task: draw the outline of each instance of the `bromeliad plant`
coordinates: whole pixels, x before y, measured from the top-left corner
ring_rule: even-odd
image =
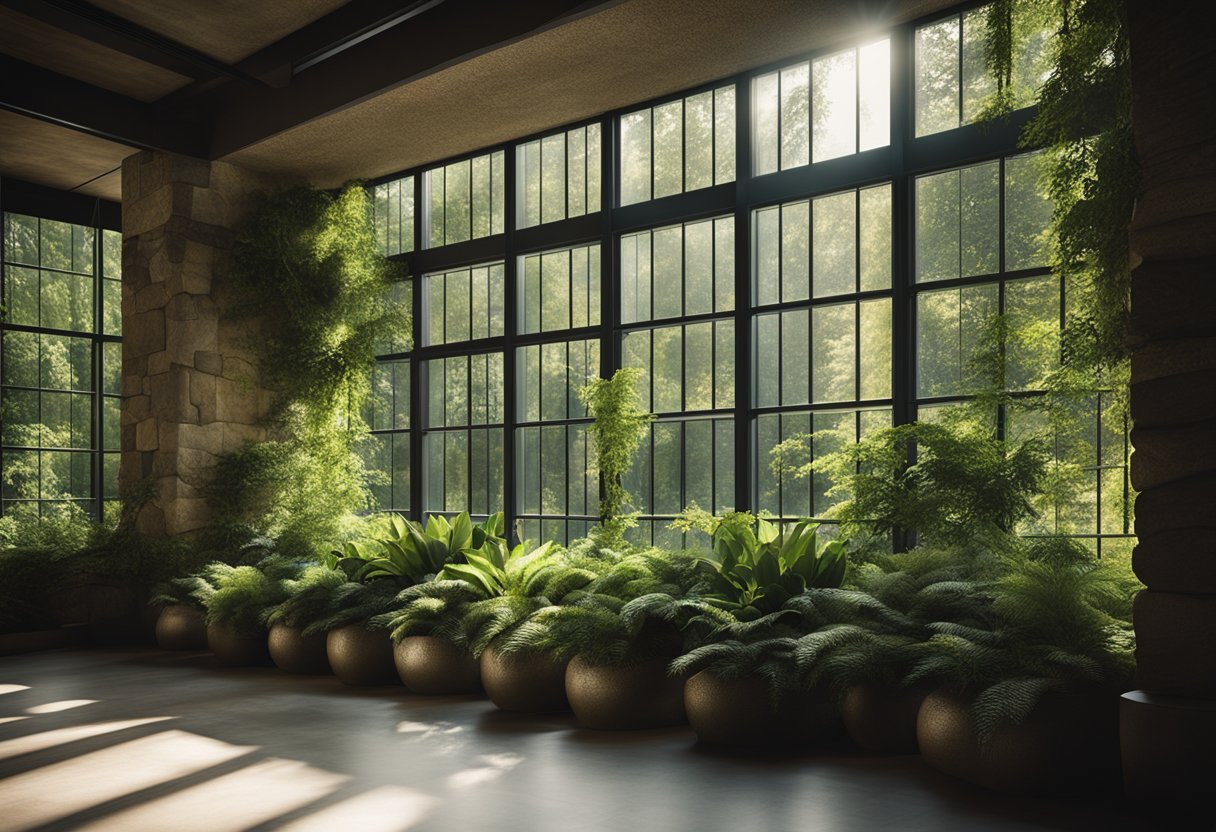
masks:
[[[345,573],[349,580],[362,583],[381,578],[394,579],[401,587],[419,584],[435,576],[451,563],[465,561],[469,558],[501,558],[506,546],[503,514],[499,512],[480,524],[474,526],[468,513],[464,511],[450,522],[440,515],[430,515],[425,526],[394,514],[390,515],[384,533],[348,542],[342,551],[334,550],[326,559],[326,564]]]
[[[841,540],[823,540],[818,535],[820,524],[809,520],[801,520],[785,532],[764,518],[757,518],[754,531],[750,523],[739,521],[747,515],[736,515],[731,520],[718,523],[713,532],[713,554],[699,557],[697,562],[706,580],[699,596],[706,602],[731,613],[740,621],[752,621],[777,612],[792,598],[811,588],[840,587],[846,570],[845,542]]]

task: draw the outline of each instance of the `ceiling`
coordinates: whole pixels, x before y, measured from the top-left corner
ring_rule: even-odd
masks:
[[[953,5],[957,0],[622,0],[599,2],[580,0],[415,0],[411,3],[382,0],[90,0],[0,0],[0,174],[118,201],[121,159],[145,146],[219,159],[271,174],[330,187],[352,178],[371,178],[561,125],[848,40]]]

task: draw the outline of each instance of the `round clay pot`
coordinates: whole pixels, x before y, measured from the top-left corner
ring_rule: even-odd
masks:
[[[567,667],[565,678],[565,691],[571,707],[580,725],[586,728],[606,730],[625,730],[680,725],[686,723],[682,678],[668,676],[667,669],[670,660],[660,658],[634,664],[593,666],[576,656]]]
[[[399,641],[393,652],[397,673],[409,693],[434,696],[473,693],[480,691],[480,671],[477,660],[447,639],[434,636],[409,636]]]
[[[775,703],[767,685],[762,679],[753,677],[737,680],[725,681],[706,669],[689,678],[684,689],[684,700],[690,724],[702,743],[749,749],[784,749],[808,743],[832,732],[838,722],[829,697],[812,692],[784,697]]]
[[[917,736],[920,751],[927,763],[941,771],[994,790],[1023,795],[1059,793],[1075,794],[1078,789],[1117,781],[1119,769],[1118,720],[1118,697],[1111,694],[1046,694],[1020,725],[1000,727],[984,745],[980,746],[970,711],[971,697],[942,689],[927,695],[918,713]]]
[[[862,684],[848,689],[842,708],[843,723],[850,737],[857,746],[868,752],[891,754],[911,754],[917,751],[916,729],[918,713],[923,700],[932,690],[926,686],[903,687]]]
[[[229,627],[216,625],[209,625],[206,630],[208,647],[221,664],[229,666],[255,666],[270,665],[271,661],[265,634],[254,637],[243,636],[236,633]]]
[[[330,631],[326,638],[326,652],[329,665],[340,681],[350,686],[363,686],[397,684],[398,680],[393,658],[392,645],[387,632],[368,630],[361,624],[357,623]]]
[[[325,635],[304,636],[301,629],[287,626],[283,624],[275,624],[270,629],[267,640],[270,656],[276,666],[285,672],[299,674],[326,674],[331,673],[328,660]]]
[[[202,613],[189,605],[175,604],[163,608],[160,612],[155,629],[156,644],[162,649],[171,650],[206,650],[208,646],[207,639],[207,627]]]
[[[565,688],[566,663],[556,661],[546,655],[538,653],[504,656],[491,645],[482,654],[480,660],[481,681],[490,700],[501,710],[525,713],[546,713],[565,712],[570,710]]]

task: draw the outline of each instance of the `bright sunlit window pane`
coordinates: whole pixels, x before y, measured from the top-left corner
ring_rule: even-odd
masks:
[[[503,233],[504,194],[503,190],[505,155],[502,150],[427,170],[423,178],[424,202],[427,206],[424,237],[431,248]]]
[[[620,202],[622,206],[734,181],[735,128],[733,87],[723,87],[620,116]]]
[[[850,154],[856,152],[857,109],[856,49],[813,61],[812,67],[812,82],[815,93],[813,104],[813,161],[817,162]]]

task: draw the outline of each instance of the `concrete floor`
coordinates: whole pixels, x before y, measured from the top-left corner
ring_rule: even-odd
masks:
[[[1147,827],[1126,814],[1114,797],[1081,801],[1016,800],[987,793],[932,771],[917,757],[867,757],[842,748],[781,760],[741,758],[698,749],[688,729],[609,734],[578,730],[570,717],[519,718],[499,712],[486,700],[412,698],[397,688],[351,689],[331,677],[292,677],[273,669],[219,669],[203,654],[176,654],[148,649],[48,652],[0,659],[0,830],[310,830],[376,832],[380,830],[733,830],[934,830],[1122,829]]]

